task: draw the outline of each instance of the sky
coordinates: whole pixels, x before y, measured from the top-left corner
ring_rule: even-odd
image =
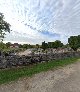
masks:
[[[16,42],[20,43],[35,44],[40,44],[44,41],[48,42],[50,41],[61,40],[65,45],[68,41],[68,38],[73,35],[80,35],[80,0],[0,0],[0,12],[4,14],[5,18],[6,21],[11,24],[11,28],[12,30],[10,34],[8,32],[6,35],[4,42]]]

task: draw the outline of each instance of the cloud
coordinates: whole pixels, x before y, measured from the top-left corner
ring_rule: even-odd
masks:
[[[79,35],[80,33],[80,0],[47,0],[23,0],[0,0],[0,12],[4,13],[6,21],[8,21],[11,25],[12,27],[10,28],[14,31],[9,34],[6,35],[5,41],[13,41],[22,42],[31,43],[33,44],[40,43],[45,40],[45,41],[49,42],[48,41],[60,40],[65,43],[67,43],[67,39],[72,35]]]

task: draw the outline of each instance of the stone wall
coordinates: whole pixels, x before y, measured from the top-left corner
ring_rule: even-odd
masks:
[[[0,69],[11,68],[21,66],[26,66],[32,64],[36,64],[34,63],[38,64],[36,63],[46,62],[51,60],[55,60],[67,58],[74,57],[80,57],[80,52],[68,52],[64,53],[57,53],[53,54],[55,53],[47,54],[34,55],[30,56],[22,56],[12,55],[0,56]]]

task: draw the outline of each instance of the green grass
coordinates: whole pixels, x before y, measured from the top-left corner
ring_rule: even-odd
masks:
[[[17,80],[20,78],[25,77],[29,77],[33,75],[34,74],[39,73],[43,71],[47,71],[48,70],[57,68],[61,66],[64,66],[75,62],[80,58],[66,58],[68,59],[58,60],[52,61],[38,64],[36,65],[28,66],[21,68],[14,69],[0,70],[0,84],[7,83],[12,81]]]

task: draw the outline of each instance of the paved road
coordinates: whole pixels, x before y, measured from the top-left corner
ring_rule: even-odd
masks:
[[[80,92],[80,62],[77,62],[77,63],[70,65],[67,66],[63,68],[55,70],[56,71],[52,70],[47,72],[43,72],[35,75],[31,78],[26,78],[18,80],[20,81],[15,82],[5,85],[1,85],[0,88],[0,92]]]

